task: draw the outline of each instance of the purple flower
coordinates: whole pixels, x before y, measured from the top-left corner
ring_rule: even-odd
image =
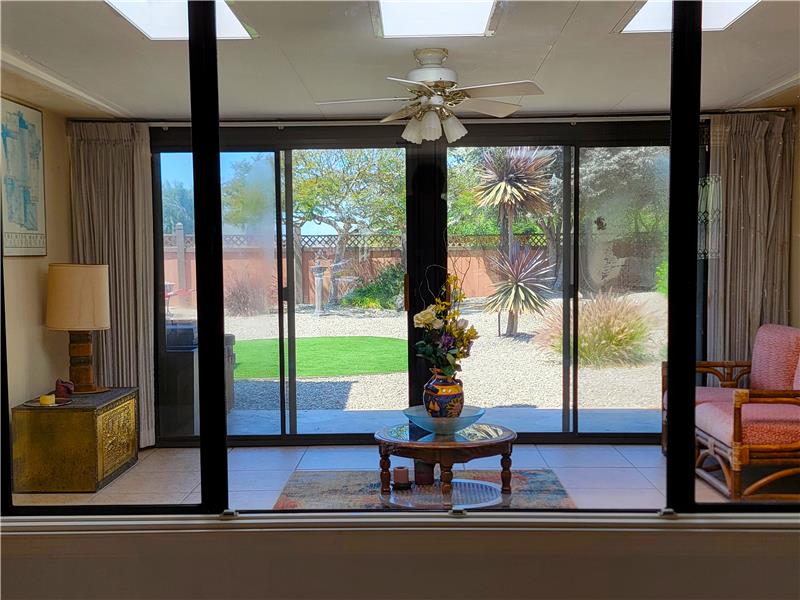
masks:
[[[448,349],[452,347],[456,339],[449,333],[444,333],[441,337],[439,343],[440,346],[445,349]]]

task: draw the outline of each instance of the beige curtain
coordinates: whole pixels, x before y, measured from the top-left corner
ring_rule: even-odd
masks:
[[[108,264],[110,273],[111,315],[111,329],[96,335],[97,380],[103,384],[114,386],[135,386],[139,388],[140,446],[145,447],[155,444],[154,314],[152,181],[151,177],[149,132],[146,125],[125,123],[70,123],[70,132],[73,257],[77,263]]]
[[[711,201],[720,214],[710,233],[718,252],[709,259],[708,336],[708,355],[710,360],[748,360],[757,328],[764,323],[788,324],[790,226],[795,122],[793,112],[774,113],[744,113],[713,116],[711,123],[710,174],[716,183]]]

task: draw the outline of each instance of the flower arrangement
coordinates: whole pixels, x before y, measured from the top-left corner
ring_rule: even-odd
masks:
[[[461,370],[460,360],[470,356],[473,343],[479,336],[475,328],[465,319],[460,317],[460,304],[464,297],[458,276],[449,274],[439,296],[435,298],[433,303],[414,316],[414,326],[423,330],[423,339],[416,343],[417,355],[431,363],[433,369],[439,371],[446,377],[454,377],[457,371]]]

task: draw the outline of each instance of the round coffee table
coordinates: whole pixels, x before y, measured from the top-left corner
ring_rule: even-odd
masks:
[[[381,499],[387,504],[408,507],[414,507],[408,493],[392,500],[394,495],[391,488],[390,457],[393,455],[441,465],[440,488],[443,506],[453,506],[453,484],[464,490],[471,489],[476,497],[473,504],[461,492],[459,506],[484,506],[493,503],[490,498],[495,497],[500,504],[501,494],[511,494],[511,456],[513,444],[517,436],[515,432],[503,426],[484,423],[478,423],[464,429],[451,436],[428,434],[413,440],[408,423],[382,428],[374,436],[379,445],[380,461]],[[453,464],[465,463],[473,459],[501,455],[501,483],[500,494],[496,494],[497,486],[484,482],[460,480],[453,481]],[[429,490],[422,504],[429,508]]]

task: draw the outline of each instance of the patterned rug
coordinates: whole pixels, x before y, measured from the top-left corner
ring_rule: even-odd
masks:
[[[295,471],[283,490],[282,494],[274,506],[273,510],[322,510],[343,509],[347,510],[382,509],[383,505],[378,497],[380,485],[378,471]],[[510,504],[502,510],[527,509],[563,509],[576,508],[574,503],[555,474],[549,469],[512,470],[512,491]],[[480,470],[454,471],[455,479],[473,479],[500,484],[500,471]]]

